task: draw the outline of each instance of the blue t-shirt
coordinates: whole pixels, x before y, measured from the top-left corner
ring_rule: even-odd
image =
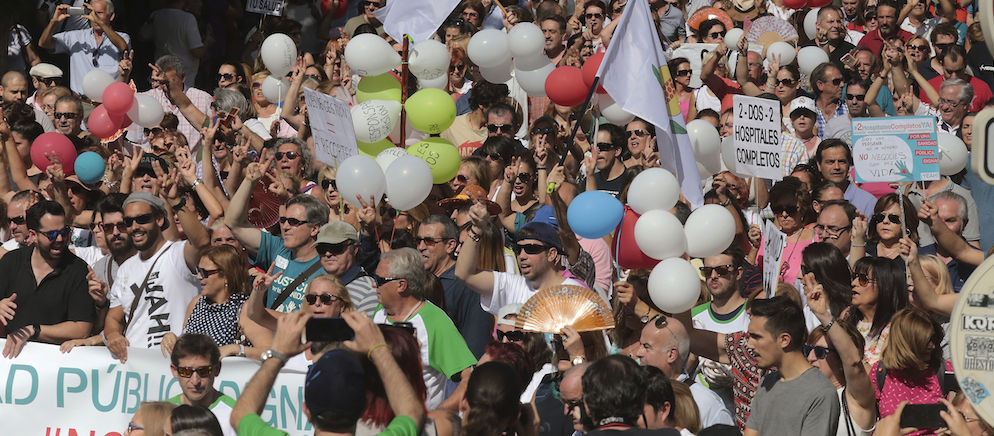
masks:
[[[283,274],[276,278],[268,290],[265,306],[270,307],[287,286],[306,270],[320,260],[318,254],[306,261],[300,261],[294,260],[291,250],[285,247],[281,238],[266,232],[261,232],[261,238],[258,252],[255,258],[255,265],[267,271],[270,265],[274,265],[273,274],[283,271]],[[303,298],[307,285],[314,277],[325,274],[324,269],[319,267],[305,280],[298,285],[276,310],[287,313],[299,310],[303,304]]]

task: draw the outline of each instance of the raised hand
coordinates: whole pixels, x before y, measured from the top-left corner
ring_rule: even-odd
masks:
[[[197,178],[196,170],[197,171],[196,165],[192,158],[192,155],[189,149],[185,147],[180,147],[175,153],[177,161],[177,166],[180,174],[187,183],[187,184],[192,185],[196,182]]]
[[[266,152],[260,161],[251,163],[245,168],[245,178],[253,183],[261,179],[271,167],[274,161],[274,157],[272,153]]]
[[[377,206],[376,201],[371,194],[368,202],[363,199],[360,194],[356,194],[356,197],[360,203],[361,207],[357,210],[357,216],[364,226],[369,226],[378,223],[380,218],[375,206]]]
[[[747,234],[750,244],[754,247],[758,247],[762,239],[762,230],[757,224],[752,224],[749,229]]]
[[[828,312],[828,298],[824,291],[823,285],[818,282],[813,273],[807,273],[802,278],[803,286],[807,301],[808,306],[816,316],[821,316],[827,314],[831,316]]]
[[[636,299],[633,285],[626,281],[618,281],[614,283],[614,289],[617,294],[619,302],[623,304],[628,305],[634,303]]]
[[[133,64],[134,50],[127,50],[123,55],[121,61],[119,61],[118,68],[119,77],[123,78],[123,81],[127,81],[133,68]]]
[[[175,168],[167,172],[162,167],[158,160],[153,163],[153,169],[159,182],[160,192],[168,199],[174,200],[177,199],[179,194],[178,189],[179,174]]]
[[[901,254],[905,259],[907,264],[911,264],[918,261],[918,247],[916,243],[911,240],[907,235],[899,241]]]
[[[53,185],[63,185],[65,178],[65,173],[59,156],[53,152],[46,152],[45,157],[50,161],[50,165],[46,168],[46,172],[50,179]]]
[[[269,288],[275,280],[277,278],[283,274],[283,271],[280,271],[273,275],[273,271],[275,267],[274,263],[265,274],[258,274],[255,279],[253,285],[253,290],[265,290]]]

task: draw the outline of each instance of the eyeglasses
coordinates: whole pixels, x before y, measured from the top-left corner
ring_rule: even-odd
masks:
[[[564,405],[567,409],[567,410],[571,411],[576,408],[584,406],[582,400],[570,400],[562,399]]]
[[[626,136],[627,138],[638,137],[643,137],[649,134],[648,133],[648,132],[644,130],[638,129],[630,131],[626,131]]]
[[[129,421],[127,429],[125,433],[130,433],[137,430],[144,430],[144,427],[136,425],[130,422]]]
[[[901,217],[896,214],[887,214],[880,213],[872,215],[872,220],[876,222],[881,223],[885,221],[885,218],[889,222],[893,224],[901,224]]]
[[[487,124],[487,128],[490,133],[495,133],[499,131],[504,132],[509,132],[512,127],[512,124]]]
[[[601,151],[608,151],[616,149],[621,147],[619,147],[612,143],[602,142],[597,142],[596,147]]]
[[[795,85],[795,81],[792,79],[784,78],[786,79],[779,79],[776,81],[777,85],[783,86],[786,87],[792,87]]]
[[[688,76],[692,75],[693,71],[688,69],[686,70],[677,70],[675,75],[678,77],[687,76]]]
[[[865,286],[870,283],[876,283],[876,280],[869,277],[868,273],[858,272],[853,275],[857,280],[860,286]]]
[[[547,250],[552,247],[540,244],[515,244],[514,251],[515,253],[519,253],[523,250],[526,254],[533,255],[538,254],[543,252]]]
[[[11,223],[18,225],[24,225],[26,221],[26,219],[24,215],[19,216],[11,217],[8,218]]]
[[[815,346],[804,344],[806,345],[802,345],[802,351],[804,356],[808,356],[813,350],[815,356],[817,360],[825,359],[826,355],[830,352],[836,352],[832,348],[820,346]]]
[[[403,278],[386,278],[380,277],[376,275],[372,276],[375,282],[377,287],[381,287],[390,282],[398,280],[400,280]]]
[[[719,32],[712,32],[707,35],[711,38],[722,38],[725,36],[726,32],[725,31],[721,31]]]
[[[289,160],[294,160],[300,156],[299,152],[291,151],[285,152],[276,152],[273,157],[277,160],[281,160],[285,157]]]
[[[712,271],[717,272],[719,276],[726,276],[730,274],[736,270],[735,266],[731,264],[716,266],[712,267],[706,266],[699,267],[699,269],[705,278],[711,277]]]
[[[501,342],[506,338],[510,342],[518,342],[524,340],[524,332],[519,330],[514,330],[505,332],[498,329],[496,333],[497,340]]]
[[[225,73],[221,74],[218,74],[219,81],[221,79],[222,79],[230,81],[235,79],[233,78],[237,77],[232,73]]]
[[[585,19],[589,20],[590,19],[597,18],[601,18],[603,15],[603,13],[587,13],[585,14],[584,15]]]
[[[93,67],[99,67],[98,59],[99,53],[99,47],[93,49],[91,63]]]
[[[34,230],[39,234],[44,235],[47,239],[55,241],[61,235],[65,240],[70,236],[72,232],[72,228],[68,226],[64,228],[59,230],[47,231],[43,231],[38,229]]]
[[[929,46],[927,45],[919,45],[910,44],[906,45],[907,50],[924,51],[928,50]]]
[[[215,269],[209,270],[204,268],[198,267],[197,269],[197,273],[200,278],[204,278],[204,279],[208,278],[213,275],[218,273],[220,271],[219,269]]]
[[[144,132],[146,136],[156,136],[164,132],[164,129],[160,127],[153,127],[151,128],[146,128],[145,127]]]
[[[351,241],[345,241],[345,242],[334,244],[327,243],[323,243],[317,244],[316,248],[318,253],[322,255],[329,256],[335,256],[340,255],[346,251],[349,246],[351,246]]]
[[[318,82],[320,82],[322,81],[322,77],[318,74],[306,74],[303,76],[314,80]]]
[[[74,112],[55,112],[54,114],[54,118],[57,119],[61,119],[63,118],[72,120],[77,118],[78,114]]]
[[[954,44],[951,43],[936,43],[935,46],[935,50],[938,52],[944,51],[946,49],[950,46]]]
[[[438,244],[445,241],[454,239],[452,238],[445,238],[423,237],[419,237],[415,238],[416,247],[423,243],[428,247],[433,247]]]
[[[321,185],[322,189],[326,190],[330,187],[329,186],[337,190],[337,185],[336,180],[330,179],[326,179],[321,181]]]
[[[129,226],[123,222],[111,223],[101,223],[100,227],[105,233],[112,234],[115,228],[121,233],[125,233]]]
[[[279,217],[279,224],[288,224],[292,227],[297,227],[301,225],[310,223],[306,220],[300,220],[295,218],[289,217]]]
[[[836,236],[852,228],[851,225],[843,227],[835,226],[829,226],[820,224],[816,224],[814,228],[817,233],[822,234],[832,235]]]
[[[137,216],[131,217],[125,216],[123,219],[124,224],[129,228],[136,222],[140,225],[144,225],[149,223],[153,221],[154,215],[150,213],[146,214],[142,214]]]
[[[795,215],[798,211],[798,205],[792,205],[774,204],[776,205],[771,205],[771,209],[775,215],[779,215],[785,213],[788,215]]]
[[[195,368],[189,367],[175,367],[178,374],[181,378],[190,378],[195,373],[202,378],[208,377],[213,373],[214,367],[213,365],[208,365]]]
[[[523,172],[517,175],[516,179],[522,183],[527,184],[531,182],[533,178],[533,173]]]
[[[455,72],[457,71],[461,73],[465,71],[466,68],[465,64],[460,64],[456,65],[451,65],[449,68],[449,72]]]
[[[341,301],[341,297],[331,294],[325,293],[320,295],[310,294],[306,294],[304,297],[306,302],[310,305],[315,305],[319,299],[323,305],[330,305],[331,303]]]
[[[552,128],[540,128],[536,127],[531,130],[531,135],[548,134],[555,133],[555,130]]]
[[[939,99],[939,105],[947,105],[952,107],[956,107],[961,105],[965,103],[962,102],[945,99]]]
[[[849,100],[864,101],[865,97],[865,94],[860,95],[854,94],[846,94],[846,99]]]

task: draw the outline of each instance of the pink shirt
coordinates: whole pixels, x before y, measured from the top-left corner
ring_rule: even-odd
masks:
[[[881,363],[877,362],[872,367],[869,375],[875,389],[878,406],[881,418],[891,415],[902,401],[907,401],[911,404],[917,404],[938,403],[943,397],[941,387],[935,370],[931,368],[926,376],[918,378],[908,378],[902,377],[904,371],[888,370],[885,379],[883,390],[877,384],[876,376],[878,368]],[[911,434],[916,435],[931,434],[927,431],[920,431]],[[944,362],[947,371],[951,371],[952,367],[948,362]]]
[[[590,254],[593,259],[595,267],[595,286],[605,291],[609,297],[611,293],[613,267],[610,247],[602,238],[592,239],[588,239],[577,236],[577,239],[581,247]]]
[[[791,242],[792,237],[788,236],[782,259],[781,273],[779,277],[779,283],[785,283],[793,285],[799,276],[803,250],[809,245],[815,241],[815,238],[808,240],[795,241]],[[757,265],[762,265],[764,252],[765,240],[765,234],[761,241],[756,262]],[[786,263],[786,267],[782,266]]]

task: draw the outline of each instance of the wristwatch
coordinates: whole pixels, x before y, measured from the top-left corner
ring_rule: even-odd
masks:
[[[261,354],[260,359],[263,362],[271,358],[279,359],[281,363],[285,363],[289,358],[284,354],[276,351],[272,349],[267,349]]]

